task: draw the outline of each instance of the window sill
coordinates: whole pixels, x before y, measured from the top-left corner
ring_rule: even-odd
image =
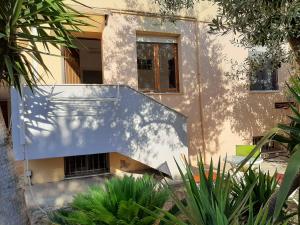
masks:
[[[144,94],[149,95],[182,95],[185,93],[181,92],[148,92],[140,91]]]
[[[280,90],[249,90],[249,92],[255,94],[255,93],[260,94],[276,93],[280,93]]]
[[[111,175],[111,173],[109,172],[103,172],[105,173],[91,174],[85,175],[69,176],[66,177],[65,175],[64,180],[70,180],[74,179],[87,178],[91,177],[106,176]]]

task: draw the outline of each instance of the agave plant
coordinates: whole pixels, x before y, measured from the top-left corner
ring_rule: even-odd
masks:
[[[237,171],[244,166],[247,162],[262,146],[270,141],[275,140],[281,143],[286,145],[290,152],[290,156],[287,167],[285,172],[283,181],[278,191],[274,193],[270,197],[268,201],[269,217],[272,216],[274,221],[278,221],[283,207],[289,195],[293,193],[296,189],[300,187],[300,131],[300,112],[297,105],[300,105],[300,77],[294,77],[290,86],[287,82],[287,87],[290,93],[294,98],[297,104],[296,105],[290,104],[290,107],[294,115],[288,117],[292,120],[289,125],[283,124],[278,124],[278,126],[272,129],[266,134],[252,151],[245,159],[240,165]],[[300,207],[298,207],[298,222],[300,225]]]
[[[276,173],[271,176],[268,171],[267,173],[263,172],[260,168],[254,169],[256,168],[249,167],[244,173],[240,172],[240,175],[241,173],[243,177],[244,178],[240,179],[241,174],[238,178],[234,177],[232,179],[234,184],[233,189],[233,194],[232,192],[233,197],[235,197],[241,195],[243,191],[244,190],[248,187],[255,183],[254,187],[253,187],[251,195],[248,202],[250,205],[250,199],[252,206],[254,215],[258,214],[262,206],[265,205],[270,197],[275,191],[278,183],[276,177],[277,179],[277,173]]]
[[[213,162],[210,163],[208,172],[201,158],[198,162],[198,172],[200,176],[200,183],[195,183],[194,174],[191,166],[186,161],[184,171],[178,166],[183,183],[183,189],[185,192],[185,199],[179,199],[170,185],[169,190],[175,205],[170,211],[161,210],[156,216],[161,221],[160,224],[198,225],[256,225],[254,224],[268,225],[272,224],[271,218],[267,218],[268,211],[263,204],[274,189],[275,180],[266,181],[268,175],[259,175],[253,172],[248,173],[248,178],[242,178],[246,180],[241,184],[237,192],[236,178],[225,170],[226,164],[222,167],[219,159],[216,171],[213,170]],[[265,199],[257,203],[258,196],[253,196],[254,191],[260,191]],[[143,207],[145,211],[154,216],[156,214]],[[260,178],[260,183],[257,182]]]
[[[298,107],[291,104],[290,107],[294,115],[288,117],[292,120],[291,121],[290,125],[280,124],[278,126],[280,134],[277,134],[275,137],[277,140],[288,145],[288,148],[291,154],[282,184],[276,197],[274,201],[275,203],[275,208],[274,212],[275,216],[278,216],[283,205],[289,194],[292,194],[300,185],[300,175],[299,173],[300,165],[300,113]],[[300,77],[295,77],[291,87],[288,83],[287,85],[288,89],[299,106],[300,102],[300,94],[299,89]],[[300,223],[300,209],[298,206],[298,218]]]
[[[49,217],[57,224],[66,225],[92,225],[96,224],[107,225],[152,225],[156,221],[154,217],[148,214],[138,206],[140,205],[154,212],[163,206],[168,198],[168,192],[151,177],[147,176],[136,179],[132,177],[126,176],[122,178],[113,178],[107,181],[104,185],[104,187],[97,186],[93,187],[86,193],[80,194],[76,196],[71,204],[69,209],[60,210]]]
[[[234,188],[233,189],[233,196],[237,196],[241,194],[244,189],[248,187],[255,182],[251,195],[247,203],[249,210],[245,211],[244,215],[242,216],[245,220],[249,220],[250,214],[253,214],[254,218],[260,214],[266,212],[259,212],[266,209],[261,208],[264,206],[269,209],[267,204],[272,195],[275,193],[278,188],[278,181],[276,172],[272,175],[269,174],[269,172],[264,172],[259,168],[254,168],[251,166],[244,172],[240,172],[239,178],[233,177]],[[282,221],[290,221],[288,220],[296,214],[294,212],[288,213],[286,209],[286,204],[281,209],[279,217],[277,219],[278,224],[282,224]],[[240,178],[242,173],[242,180]],[[251,212],[249,211],[251,207]],[[267,218],[270,219],[270,216]]]

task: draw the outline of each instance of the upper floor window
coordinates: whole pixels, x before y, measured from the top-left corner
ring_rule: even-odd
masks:
[[[254,70],[251,74],[250,79],[250,90],[261,91],[279,90],[278,89],[278,70],[273,67],[270,61],[266,61],[258,68]],[[260,50],[254,51],[252,52],[251,57],[259,57],[260,53],[264,50],[258,49]]]
[[[100,39],[75,38],[74,43],[77,48],[64,48],[63,52],[65,57],[65,69],[66,83],[77,84],[75,83],[92,84],[102,84],[102,73],[101,50],[101,43]]]
[[[178,63],[178,48],[177,44],[174,39],[147,38],[139,38],[137,42],[137,58],[138,80],[138,85],[139,89],[143,91],[164,92],[179,92]]]

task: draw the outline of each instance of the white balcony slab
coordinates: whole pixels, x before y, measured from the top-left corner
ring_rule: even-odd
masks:
[[[27,87],[23,87],[23,97],[21,98],[16,90],[12,89],[11,93],[12,99],[12,119],[13,149],[17,160],[50,158],[110,152],[118,152],[141,162],[170,175],[178,174],[174,159],[180,160],[181,156],[188,154],[187,139],[186,117],[149,97],[127,86],[109,85],[56,85],[54,86],[37,86],[33,92]]]

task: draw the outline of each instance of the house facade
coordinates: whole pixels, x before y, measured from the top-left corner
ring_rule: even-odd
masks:
[[[279,70],[268,75],[263,69],[256,74],[257,78],[254,82],[243,75],[237,74],[235,65],[242,63],[249,54],[248,50],[237,47],[231,43],[232,36],[228,35],[223,36],[208,34],[208,24],[215,11],[213,6],[205,2],[195,6],[193,10],[180,12],[175,18],[175,22],[163,21],[159,13],[159,7],[150,0],[135,1],[127,0],[88,1],[80,0],[81,4],[70,3],[76,9],[92,18],[92,27],[82,27],[81,33],[74,33],[77,49],[50,49],[52,54],[62,55],[66,57],[43,56],[53,76],[45,77],[46,85],[39,85],[34,95],[28,89],[24,88],[25,97],[21,99],[14,90],[11,90],[13,142],[16,159],[21,161],[28,160],[28,169],[33,183],[41,183],[59,181],[69,177],[103,173],[133,172],[148,171],[174,176],[176,168],[173,157],[178,160],[185,154],[194,165],[200,151],[206,160],[235,153],[235,146],[241,144],[253,144],[269,129],[285,119],[288,112],[285,107],[275,107],[290,100],[284,95],[284,81],[288,79],[287,67],[283,65]],[[4,93],[1,106],[10,110]]]

